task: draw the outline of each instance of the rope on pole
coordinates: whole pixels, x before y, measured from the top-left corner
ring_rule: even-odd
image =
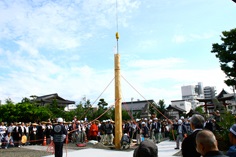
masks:
[[[123,79],[137,92],[142,98],[148,102],[148,104],[151,104],[154,109],[159,113],[171,124],[173,124],[173,122],[163,114],[155,107],[157,106],[155,106],[146,99],[136,88],[133,88],[135,87],[130,84],[132,83],[130,83],[122,76]],[[175,139],[174,134],[172,134],[174,139]]]
[[[87,113],[88,112],[91,107],[92,109],[92,107],[95,103],[101,96],[103,94],[113,81],[115,79],[113,78],[105,88],[102,92],[96,99],[92,104],[84,113],[79,119],[83,118]]]

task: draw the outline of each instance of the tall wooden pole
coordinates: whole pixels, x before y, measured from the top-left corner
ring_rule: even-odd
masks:
[[[122,105],[121,92],[120,75],[120,56],[118,53],[114,55],[115,63],[115,96],[115,147],[116,149],[120,149],[120,141],[122,137],[122,110],[121,103]],[[118,42],[119,36],[117,31],[116,35],[117,41],[117,51],[118,49]]]

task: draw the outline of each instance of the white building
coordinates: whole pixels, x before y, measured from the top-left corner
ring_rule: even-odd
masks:
[[[204,87],[204,98],[207,99],[211,99],[216,97],[216,87],[212,86],[208,86]]]
[[[69,111],[77,109],[77,106],[74,104],[69,104],[71,105],[67,105],[64,109],[64,111]]]
[[[186,111],[187,114],[191,109],[192,107],[191,102],[184,100],[174,100],[172,101],[171,102],[171,106],[175,106],[182,109]]]
[[[227,93],[229,94],[224,94],[224,97],[228,97],[232,96],[233,98],[231,100],[227,100],[226,103],[228,104],[227,107],[227,111],[231,111],[233,113],[231,114],[236,114],[236,94],[234,93]]]
[[[203,86],[201,82],[200,82],[196,85],[191,85],[183,86],[181,87],[182,99],[190,102],[191,104],[191,108],[194,109],[198,106],[200,105],[198,101],[195,99],[204,98],[203,91]]]

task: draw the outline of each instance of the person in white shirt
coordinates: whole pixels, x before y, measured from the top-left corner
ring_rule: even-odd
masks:
[[[5,136],[7,129],[7,128],[4,124],[4,122],[1,122],[0,125],[0,136]]]
[[[12,133],[12,132],[15,127],[15,126],[12,122],[9,127],[8,125],[7,131],[8,133]]]

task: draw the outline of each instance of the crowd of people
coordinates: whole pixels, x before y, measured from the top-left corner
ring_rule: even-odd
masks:
[[[51,144],[51,137],[53,126],[57,124],[56,120],[48,120],[37,123],[32,123],[18,122],[7,124],[3,122],[0,123],[0,133],[1,147],[6,149],[13,146],[15,147],[19,147],[27,145],[41,145],[46,137],[46,144]],[[73,143],[80,144],[86,143],[87,140],[95,140],[103,144],[112,146],[113,144],[115,133],[115,128],[114,121],[110,120],[110,119],[99,121],[98,120],[90,122],[82,120],[77,120],[76,115],[71,122],[62,122],[68,132],[68,141]],[[129,143],[134,139],[136,139],[138,145],[144,138],[148,138],[152,139],[158,143],[160,142],[162,138],[169,136],[169,129],[171,126],[166,120],[160,121],[156,118],[153,118],[153,120],[143,119],[137,119],[133,121],[123,121],[123,133],[126,134],[129,139]]]
[[[155,117],[148,119],[147,118],[124,121],[122,125],[123,135],[120,142],[123,149],[128,149],[131,142],[135,141],[136,145],[140,145],[144,141],[151,141],[155,144],[161,142],[163,138],[173,137],[176,142],[176,149],[181,149],[182,155],[184,157],[192,156],[193,157],[199,157],[203,154],[207,154],[202,149],[206,147],[203,137],[208,136],[212,140],[211,146],[216,142],[214,135],[210,134],[218,127],[214,119],[209,119],[205,120],[203,116],[196,114],[189,118],[184,118],[183,116],[178,119],[169,120],[165,119],[161,120]],[[46,144],[50,144],[52,140],[53,132],[54,127],[57,125],[57,120],[53,121],[49,120],[38,123],[28,123],[20,122],[7,124],[3,122],[0,123],[0,140],[1,138],[0,148],[19,147],[26,145],[42,145],[46,138]],[[63,142],[71,142],[79,145],[87,142],[87,140],[95,140],[104,145],[113,146],[114,144],[115,128],[114,121],[110,119],[100,121],[96,120],[90,122],[82,120],[78,120],[76,116],[73,117],[71,122],[67,122],[60,120],[66,131],[67,139],[65,138]],[[236,124],[230,128],[229,133],[230,141],[234,146],[230,147],[229,151],[227,152],[229,156],[236,156]],[[202,130],[209,130],[200,134]],[[177,134],[174,136],[173,130]]]

